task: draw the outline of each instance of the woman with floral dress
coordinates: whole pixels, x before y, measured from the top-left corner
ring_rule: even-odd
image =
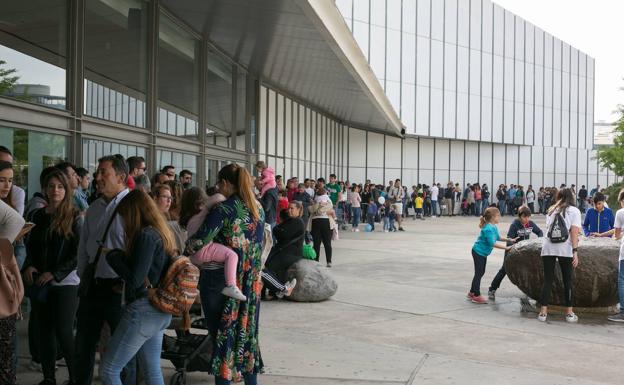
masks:
[[[214,340],[213,358],[210,373],[215,375],[215,385],[228,384],[232,381],[239,382],[243,377],[246,385],[257,385],[257,374],[263,369],[258,342],[260,296],[262,287],[260,275],[262,267],[261,256],[264,226],[264,213],[259,202],[255,198],[251,176],[245,168],[231,163],[219,170],[217,188],[227,199],[210,211],[201,227],[187,242],[187,255],[191,255],[211,241],[225,245],[233,249],[238,255],[237,286],[247,298],[246,302],[223,296],[221,292],[225,285],[223,266],[212,263],[202,267],[199,285],[203,309],[206,316],[206,325]]]

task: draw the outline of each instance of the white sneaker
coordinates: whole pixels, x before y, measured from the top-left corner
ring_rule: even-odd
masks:
[[[293,278],[293,279],[285,283],[285,288],[280,294],[287,297],[291,295],[293,290],[295,287],[297,283],[297,282],[296,278]]]
[[[355,228],[354,232],[355,230],[355,232],[359,232],[359,228]]]
[[[578,321],[578,317],[575,313],[571,313],[566,315],[566,322],[573,323],[577,323]]]
[[[542,313],[538,314],[538,315],[537,319],[542,322],[546,322],[547,318],[547,314],[543,314]]]
[[[231,285],[233,286],[226,286],[221,292],[223,295],[236,299],[240,301],[245,301],[248,299],[247,298],[240,290],[236,285]]]

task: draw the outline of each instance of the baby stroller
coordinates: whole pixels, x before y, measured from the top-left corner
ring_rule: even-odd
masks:
[[[337,223],[340,229],[345,230],[347,230],[348,225],[350,222],[350,213],[347,207],[347,206],[346,202],[338,202],[336,207],[336,211]]]
[[[198,371],[209,372],[213,349],[211,335],[208,333],[194,334],[189,331],[177,329],[176,325],[180,320],[176,318],[172,322],[168,329],[175,330],[175,337],[167,334],[164,335],[162,347],[161,358],[168,360],[174,365],[176,372],[170,379],[169,385],[186,385],[186,373]],[[205,318],[197,318],[191,324],[191,329],[206,330]],[[198,311],[195,304],[191,310],[192,314],[197,315]],[[201,307],[198,312],[201,317]]]

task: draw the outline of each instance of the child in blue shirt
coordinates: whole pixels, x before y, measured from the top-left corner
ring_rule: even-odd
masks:
[[[513,243],[516,239],[501,238],[497,226],[500,220],[500,213],[498,209],[493,206],[485,210],[481,217],[479,226],[481,229],[480,233],[472,249],[472,254],[474,265],[474,274],[470,290],[466,298],[476,304],[488,304],[487,297],[481,296],[480,291],[481,280],[485,272],[487,258],[492,252],[494,247],[505,250],[510,250],[511,247],[501,243],[497,243],[497,241],[509,242]]]

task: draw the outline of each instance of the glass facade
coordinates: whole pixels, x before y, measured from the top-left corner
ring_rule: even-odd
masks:
[[[469,141],[460,155],[451,150],[450,156],[476,157],[479,161],[472,167],[461,170],[462,179],[485,179],[495,182],[515,183],[525,179],[536,185],[544,183],[544,153],[549,146],[553,153],[563,153],[562,169],[552,171],[559,183],[580,184],[595,172],[587,162],[593,157],[593,97],[594,59],[519,17],[488,0],[366,0],[340,0],[335,3],[345,19],[390,101],[411,135],[431,138],[436,149],[435,164],[429,164],[429,157],[412,146],[414,153],[406,152],[405,157],[409,159],[405,173],[423,171],[426,178],[419,181],[430,184],[429,175],[445,179],[445,155],[437,153],[447,146],[444,139],[482,142],[482,146],[491,150],[482,152]],[[495,144],[504,144],[503,170],[497,173],[489,165],[502,154]],[[371,19],[360,17],[370,9]],[[423,156],[426,162],[414,167]],[[522,153],[520,160],[512,154]],[[575,160],[565,161],[567,155]]]

